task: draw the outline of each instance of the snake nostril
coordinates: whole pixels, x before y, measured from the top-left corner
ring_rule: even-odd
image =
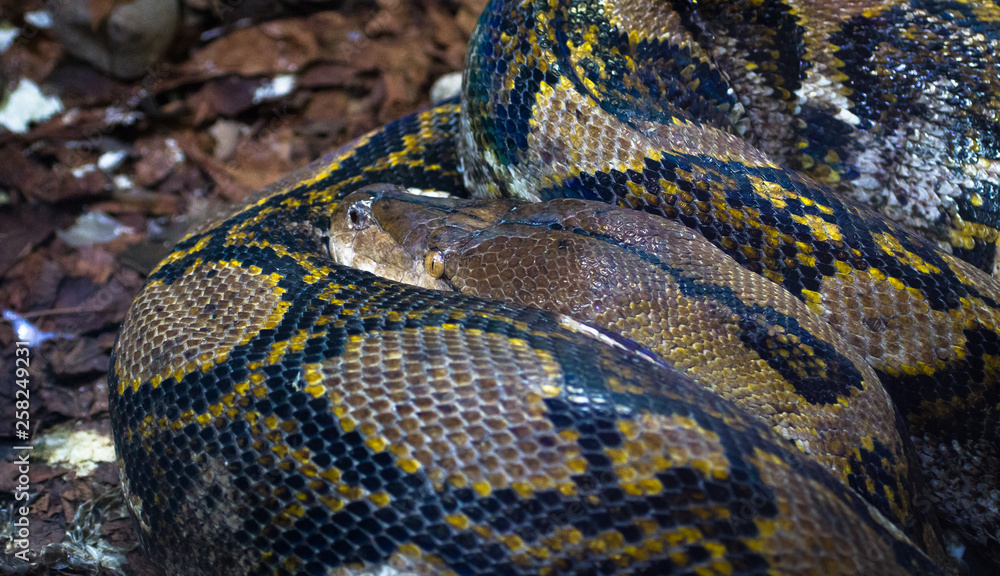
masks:
[[[356,204],[349,207],[347,211],[347,216],[350,229],[359,230],[366,228],[370,225],[370,218],[362,206]]]

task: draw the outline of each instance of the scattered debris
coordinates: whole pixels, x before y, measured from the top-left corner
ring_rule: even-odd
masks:
[[[66,468],[75,471],[78,477],[88,476],[95,471],[99,462],[115,462],[115,454],[113,440],[110,435],[102,435],[92,430],[76,430],[72,424],[60,424],[35,437],[32,444],[35,450],[34,456],[51,466]]]
[[[0,25],[0,54],[5,53],[15,40],[19,35],[21,31],[17,28],[12,26],[9,23],[3,22]]]
[[[69,229],[57,231],[57,236],[64,242],[70,246],[77,248],[96,244],[109,242],[124,234],[133,232],[132,228],[123,225],[104,213],[97,211],[92,211],[79,216],[75,224]]]
[[[63,110],[63,105],[59,98],[54,96],[45,96],[35,83],[27,79],[21,79],[14,91],[9,94],[5,103],[0,111],[0,124],[12,132],[20,134],[26,133],[30,124],[48,119]]]
[[[0,509],[0,544],[6,553],[0,558],[0,571],[7,574],[45,574],[51,571],[72,571],[87,574],[104,574],[110,576],[125,575],[126,556],[123,551],[110,544],[102,534],[102,527],[107,521],[126,518],[127,513],[121,488],[114,486],[78,506],[74,517],[68,524],[63,538],[59,541],[46,544],[39,551],[29,550],[27,563],[11,555],[14,538],[12,531],[14,514],[12,505]],[[27,504],[32,505],[37,498],[36,494]]]
[[[287,95],[293,91],[297,79],[294,75],[279,75],[275,77],[269,82],[257,88],[254,92],[252,100],[253,104],[259,104],[267,100],[273,100]]]
[[[433,85],[430,91],[430,98],[432,102],[439,103],[450,98],[457,97],[460,93],[462,78],[462,72],[453,72],[440,77]]]
[[[73,338],[76,336],[68,333],[46,332],[40,330],[27,320],[15,312],[10,310],[3,310],[3,318],[12,324],[17,337],[18,341],[27,342],[29,348],[36,348],[45,341],[57,338]]]
[[[43,10],[25,13],[24,17],[25,21],[32,26],[39,29],[50,29],[53,25],[53,20],[51,14]]]
[[[102,155],[98,161],[97,165],[102,171],[109,172],[113,171],[121,166],[127,156],[127,151],[123,150],[117,150],[115,151],[107,152]]]

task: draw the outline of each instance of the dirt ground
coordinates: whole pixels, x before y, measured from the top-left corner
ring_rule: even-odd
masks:
[[[0,0],[0,28],[11,40],[0,56],[0,84],[8,108],[23,106],[12,94],[27,86],[39,86],[43,102],[59,102],[58,111],[23,128],[0,127],[0,351],[0,554],[0,574],[154,574],[142,557],[117,490],[118,471],[110,447],[106,372],[110,351],[123,316],[146,274],[191,224],[326,152],[388,121],[429,104],[429,90],[436,79],[461,68],[467,40],[485,0],[281,0],[182,0],[176,34],[165,39],[165,53],[126,77],[114,77],[88,61],[80,43],[102,51],[114,72],[132,56],[147,56],[121,48],[115,41],[114,14],[128,0],[78,0],[76,33],[83,37],[70,43],[60,2]],[[23,548],[10,522],[19,517],[20,497],[30,497],[28,548]],[[28,485],[21,484],[22,457],[29,461]],[[20,437],[14,420],[25,422],[28,438]],[[152,16],[153,27],[166,28],[161,16]],[[33,451],[20,450],[31,439]]]

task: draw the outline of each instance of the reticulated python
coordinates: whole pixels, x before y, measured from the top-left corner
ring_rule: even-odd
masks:
[[[109,370],[112,417],[127,498],[147,551],[172,574],[414,573],[475,574],[932,574],[951,570],[942,537],[999,557],[1000,285],[973,265],[994,269],[1000,133],[1000,11],[993,3],[924,1],[871,3],[578,1],[491,2],[470,43],[462,105],[448,104],[395,122],[271,186],[226,217],[193,230],[153,272],[126,318]],[[347,195],[375,182],[481,196],[556,201],[541,205],[418,199],[382,188]],[[463,292],[448,294],[396,283],[343,265],[374,268],[410,282]],[[880,215],[844,199],[847,192],[881,210]],[[645,211],[606,207],[585,200],[600,200]]]

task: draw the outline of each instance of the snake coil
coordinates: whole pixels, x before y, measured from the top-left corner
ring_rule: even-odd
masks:
[[[146,550],[169,574],[940,574],[953,570],[940,545],[944,530],[1000,564],[1000,285],[994,279],[1000,183],[1000,8],[988,0],[929,0],[817,3],[800,1],[496,0],[487,7],[470,42],[462,99],[396,121],[270,186],[226,215],[191,231],[152,273],[126,316],[109,368],[110,410],[126,498]],[[394,227],[370,191],[344,199],[371,184],[391,184],[477,197],[551,201],[536,210],[518,202],[426,205],[445,210],[455,242],[469,233],[484,243],[491,226],[539,227],[603,242],[594,252],[624,254],[609,270],[655,268],[673,303],[653,311],[654,293],[633,300],[640,320],[682,318],[709,301],[707,333],[732,334],[732,347],[701,344],[696,329],[673,334],[680,347],[658,349],[564,314],[463,293],[439,292],[374,276],[358,245],[338,243],[338,226],[389,233]],[[751,368],[770,379],[736,378],[759,414],[695,381],[721,365]],[[415,279],[429,254],[434,279],[458,287],[457,255],[420,253]],[[505,264],[524,260],[514,244],[499,244]],[[594,199],[647,213],[595,208]]]

